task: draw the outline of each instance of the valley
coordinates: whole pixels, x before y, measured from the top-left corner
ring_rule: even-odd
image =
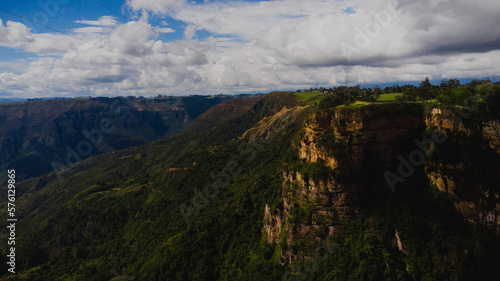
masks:
[[[2,156],[0,164],[1,169],[16,168],[20,180],[38,176],[73,164],[89,157],[118,150],[132,146],[142,145],[154,140],[173,135],[188,127],[188,125],[207,109],[232,97],[226,96],[213,97],[190,96],[186,97],[164,97],[152,99],[138,98],[92,98],[53,100],[39,100],[24,102],[0,104],[0,152]],[[0,182],[4,183],[6,179],[2,174]]]

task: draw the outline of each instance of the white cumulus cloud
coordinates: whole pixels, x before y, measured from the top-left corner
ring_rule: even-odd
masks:
[[[80,20],[75,22],[83,26],[70,30],[71,34],[83,40],[55,33],[34,33],[22,23],[11,21],[0,21],[0,46],[20,49],[36,56],[0,74],[0,87],[5,91],[20,96],[61,95],[109,95],[205,94],[304,88],[316,85],[329,86],[343,84],[345,80],[345,69],[350,69],[350,83],[378,83],[402,81],[420,81],[427,76],[432,79],[500,77],[500,2],[483,0],[474,2],[463,0],[370,0],[334,1],[312,0],[235,1],[221,0],[198,3],[182,0],[126,0],[123,11],[139,19],[121,23],[111,16],[100,17],[96,20]],[[178,32],[184,38],[174,41],[161,35]],[[9,68],[9,64],[3,64],[2,70]]]

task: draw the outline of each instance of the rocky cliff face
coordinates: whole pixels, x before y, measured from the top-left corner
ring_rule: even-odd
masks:
[[[500,187],[498,183],[500,179],[500,173],[498,169],[500,161],[500,122],[496,120],[471,122],[466,122],[469,115],[449,109],[434,108],[425,118],[427,128],[436,128],[447,133],[448,140],[438,148],[438,154],[426,162],[426,170],[430,183],[436,187],[439,191],[448,193],[456,208],[468,221],[489,226],[498,233],[500,233]]]
[[[463,122],[465,118],[454,110],[434,108],[424,113],[423,107],[409,104],[376,105],[357,108],[340,108],[314,113],[305,121],[296,148],[300,164],[288,167],[283,171],[282,207],[273,209],[266,204],[264,218],[264,228],[268,243],[282,245],[282,263],[289,263],[299,255],[292,250],[294,244],[311,245],[318,239],[336,233],[335,220],[355,216],[360,207],[360,196],[369,185],[379,183],[383,184],[382,171],[394,166],[394,161],[400,155],[408,155],[408,151],[415,149],[414,140],[422,140],[424,131],[437,128],[448,136],[448,141],[437,147],[436,153],[425,161],[425,172],[431,185],[436,186],[436,192],[446,192],[464,218],[474,223],[488,225],[500,233],[500,191],[498,185],[500,174],[497,168],[500,164],[498,155],[500,150],[500,126],[498,121],[478,122]],[[314,169],[324,172],[314,173]]]
[[[482,125],[482,134],[484,138],[488,141],[489,146],[497,152],[497,154],[500,154],[500,121],[496,120],[497,121],[484,122]]]
[[[318,112],[310,116],[305,122],[302,133],[298,140],[297,148],[300,165],[287,168],[283,173],[283,208],[271,210],[270,206],[266,205],[264,219],[268,243],[282,243],[285,248],[296,243],[311,243],[322,237],[333,234],[336,230],[333,221],[338,218],[347,218],[356,214],[359,208],[359,194],[362,182],[369,181],[379,182],[384,179],[377,177],[383,173],[371,173],[366,171],[375,167],[381,168],[388,166],[404,149],[406,144],[422,133],[423,117],[421,108],[410,105],[400,108],[395,107],[400,105],[378,105],[359,108],[343,108]],[[282,254],[283,262],[288,263],[298,254],[286,249]],[[315,169],[322,171],[318,175],[311,171]],[[374,178],[362,178],[372,176],[378,175]]]
[[[389,106],[380,105],[363,108],[339,110],[329,112],[321,112],[316,114],[305,124],[304,137],[300,140],[299,157],[309,162],[315,162],[319,159],[323,159],[330,168],[348,168],[355,172],[359,172],[364,164],[373,162],[390,163],[401,151],[399,144],[417,135],[422,124],[421,110],[417,107],[407,106],[408,112],[402,111],[398,112]],[[337,147],[332,149],[318,144],[318,140],[328,127],[333,128],[334,139],[327,141],[334,141]],[[346,159],[340,163],[338,158],[331,156],[336,152],[341,152]]]

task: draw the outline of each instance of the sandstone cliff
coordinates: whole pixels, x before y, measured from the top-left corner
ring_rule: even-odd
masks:
[[[282,245],[281,257],[284,264],[290,263],[299,255],[305,254],[293,251],[293,244],[312,245],[319,239],[333,234],[337,231],[335,221],[355,216],[358,212],[361,204],[360,197],[369,186],[385,184],[381,172],[395,166],[395,159],[415,149],[414,141],[423,139],[426,132],[437,128],[448,136],[448,141],[438,146],[435,153],[427,158],[424,164],[425,172],[431,185],[435,187],[437,192],[446,192],[464,218],[474,223],[489,225],[498,232],[500,228],[500,211],[498,183],[500,172],[494,168],[499,166],[500,136],[499,121],[477,122],[464,122],[464,115],[452,109],[432,108],[425,110],[423,106],[415,104],[388,104],[360,107],[339,108],[321,111],[312,114],[305,120],[296,144],[298,164],[286,165],[283,172],[282,197],[283,206],[273,209],[270,205],[265,205],[264,228],[268,243]],[[493,161],[488,171],[482,168],[481,161]],[[258,130],[264,136],[267,127],[262,123]],[[273,120],[294,110],[287,110],[276,115]],[[486,175],[479,181],[475,175]]]
[[[426,162],[426,170],[430,183],[441,192],[446,192],[454,203],[457,210],[463,215],[465,219],[475,224],[487,225],[500,234],[500,190],[499,186],[500,174],[498,170],[500,149],[500,122],[496,120],[467,122],[470,116],[470,112],[464,112],[449,109],[433,108],[425,119],[427,128],[436,128],[447,133],[448,140],[438,148],[437,155]]]
[[[286,248],[296,243],[311,244],[321,237],[332,235],[336,230],[334,220],[348,218],[357,213],[359,208],[359,192],[364,181],[382,182],[382,177],[364,178],[383,174],[366,171],[377,166],[376,171],[388,166],[400,154],[406,149],[405,145],[423,132],[423,112],[421,107],[409,104],[376,105],[359,108],[342,108],[317,112],[311,115],[305,122],[297,143],[298,164],[288,166],[283,173],[283,208],[271,210],[270,206],[266,205],[264,217],[264,227],[269,244],[281,243]],[[298,253],[285,249],[282,254],[282,262],[290,263]]]

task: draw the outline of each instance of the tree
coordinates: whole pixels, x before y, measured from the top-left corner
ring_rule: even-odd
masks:
[[[495,85],[488,89],[489,94],[485,101],[488,106],[489,111],[495,118],[499,118],[500,116],[500,86]],[[485,88],[487,87],[482,87]]]
[[[427,76],[420,84],[420,85],[416,90],[415,94],[416,96],[416,100],[426,100],[436,98],[439,93],[438,92],[439,88],[437,86],[433,86],[430,82],[429,78]]]
[[[427,88],[429,88],[433,85],[430,82],[429,78],[427,77],[420,83],[420,87]]]
[[[440,87],[451,87],[458,86],[460,85],[460,81],[457,79],[447,79],[449,80],[443,79],[440,83]]]
[[[413,101],[417,100],[416,93],[416,92],[415,88],[408,87],[403,90],[403,95],[402,100],[405,101]]]
[[[374,87],[373,90],[373,94],[376,100],[377,99],[378,99],[382,93],[382,90],[378,85]]]
[[[360,85],[356,85],[356,86],[348,88],[348,93],[349,97],[353,99],[354,100],[358,100],[362,93],[362,91],[360,87]]]
[[[466,101],[467,97],[468,97],[474,94],[472,90],[468,87],[460,86],[448,91],[446,91],[437,96],[438,101],[444,103],[452,105],[461,105]]]
[[[320,101],[319,106],[320,109],[332,108],[342,104],[344,103],[344,100],[343,95],[340,91],[340,93],[337,91],[332,94],[326,95],[326,97]]]
[[[474,88],[479,85],[486,84],[490,84],[491,82],[492,81],[488,78],[483,80],[477,79],[475,79],[473,80],[467,84],[470,88]]]

